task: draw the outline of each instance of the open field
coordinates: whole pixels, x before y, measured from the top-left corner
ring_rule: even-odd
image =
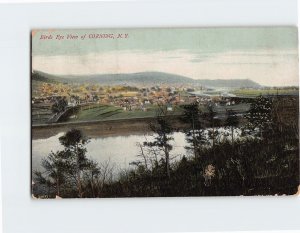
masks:
[[[147,111],[138,110],[128,111],[123,110],[122,108],[108,105],[102,105],[98,104],[100,105],[94,105],[86,106],[83,108],[79,108],[76,113],[68,119],[67,118],[67,122],[78,122],[85,121],[104,120],[127,119],[133,118],[154,117],[156,116],[158,110],[158,106],[152,106],[147,109]],[[170,115],[179,115],[182,113],[182,109],[179,106],[174,108],[174,111],[170,112]]]
[[[74,123],[85,122],[100,121],[115,120],[119,120],[141,118],[154,118],[157,114],[159,109],[158,106],[148,106],[147,111],[143,111],[139,109],[136,109],[132,111],[126,111],[119,107],[109,105],[97,104],[89,104],[82,106],[73,108],[73,110],[70,110],[68,116],[60,120],[59,122]],[[32,107],[32,125],[48,124],[48,121],[53,114],[51,111],[51,106],[48,104],[34,104]],[[221,116],[225,116],[227,108],[239,113],[243,113],[249,110],[249,104],[245,103],[242,103],[231,106],[215,106],[214,108],[217,114]],[[183,111],[182,106],[178,105],[173,107],[173,111],[167,112],[167,115],[173,116],[177,116],[182,115]],[[202,106],[202,111],[206,111],[204,106]]]
[[[230,92],[238,96],[246,96],[253,97],[261,95],[298,95],[299,90],[295,89],[296,88],[293,88],[289,89],[240,89],[232,91]]]
[[[122,108],[108,105],[92,105],[88,106],[83,107],[85,108],[78,109],[76,113],[66,120],[66,122],[83,122],[87,121],[110,120],[125,119],[140,118],[153,118],[157,115],[159,108],[156,106],[152,106],[147,109],[147,111],[138,110],[128,111],[124,111]],[[230,106],[217,106],[214,108],[217,114],[221,115],[225,114],[227,109],[230,109],[239,113],[243,113],[249,110],[249,104],[243,103],[238,105]],[[173,111],[168,112],[168,115],[176,115],[174,116],[182,115],[183,111],[182,106],[179,105],[174,107]],[[206,111],[202,105],[202,111]]]
[[[46,123],[53,114],[51,110],[51,105],[49,104],[35,104],[33,105],[32,106],[32,123],[33,125],[37,124],[41,124]]]

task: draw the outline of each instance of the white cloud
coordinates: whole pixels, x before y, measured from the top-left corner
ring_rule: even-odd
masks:
[[[53,74],[69,74],[74,75],[120,73],[130,73],[148,71],[157,71],[178,74],[197,79],[220,79],[249,78],[261,84],[273,86],[274,85],[298,85],[298,56],[296,50],[280,51],[269,50],[229,52],[224,53],[202,54],[200,53],[194,54],[181,50],[175,50],[171,51],[162,51],[147,53],[136,51],[118,51],[103,53],[93,53],[81,56],[33,56],[33,69],[42,71]]]

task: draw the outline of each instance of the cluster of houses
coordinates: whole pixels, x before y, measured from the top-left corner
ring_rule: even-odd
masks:
[[[151,88],[142,88],[137,91],[123,92],[117,92],[99,96],[98,103],[105,104],[113,105],[119,107],[126,111],[130,111],[137,110],[147,111],[148,108],[153,105],[178,105],[180,102],[180,94],[172,88],[165,88],[153,87]],[[171,110],[170,106],[168,109]]]
[[[39,103],[50,104],[55,102],[56,98],[67,98],[68,106],[72,107],[83,104],[94,103],[110,105],[120,107],[125,111],[132,111],[136,110],[147,111],[151,106],[160,105],[166,106],[168,111],[173,111],[175,105],[188,104],[196,102],[200,105],[204,105],[213,104],[217,106],[220,105],[234,105],[235,103],[229,94],[217,92],[212,92],[200,90],[196,90],[193,88],[186,88],[153,86],[151,87],[143,87],[139,88],[127,87],[117,89],[117,88],[106,87],[92,88],[87,88],[81,92],[73,92],[61,93],[55,93],[51,96],[32,97],[32,103],[35,104]]]

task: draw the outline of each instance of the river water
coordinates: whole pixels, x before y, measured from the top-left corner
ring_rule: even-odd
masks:
[[[90,139],[90,143],[86,144],[87,153],[87,157],[101,164],[109,162],[112,165],[119,170],[131,167],[130,163],[141,159],[137,156],[140,154],[140,147],[136,144],[148,141],[153,141],[153,135],[147,134],[144,135],[140,134],[131,134],[133,135],[121,136],[101,136]],[[51,151],[55,152],[64,148],[59,142],[59,137],[65,134],[62,132],[45,139],[38,139],[32,140],[32,170],[43,170],[41,166],[41,162]],[[175,139],[169,142],[174,146],[170,153],[170,157],[176,160],[182,158],[183,155],[187,155],[188,153],[185,148],[187,145],[185,134],[181,132],[176,132],[171,135]],[[222,127],[221,128],[215,129],[220,133],[217,140],[221,140],[225,137],[229,137],[230,141],[230,130]],[[235,138],[240,138],[241,129],[235,129],[234,132]],[[208,128],[203,132],[208,138]],[[227,134],[227,136],[223,135]]]
[[[115,165],[121,169],[128,168],[130,162],[137,161],[138,157],[136,156],[140,153],[140,149],[137,143],[142,143],[147,140],[150,141],[154,137],[148,134],[149,135],[138,135],[120,136],[104,137],[92,138],[86,146],[87,152],[87,157],[92,159],[100,163],[105,163],[109,161],[110,163]],[[64,148],[59,142],[59,138],[65,133],[62,132],[54,136],[44,139],[37,139],[32,141],[32,170],[41,170],[41,160],[47,156],[51,151],[55,152]],[[175,157],[180,158],[184,154],[186,154],[185,146],[186,146],[185,136],[182,132],[177,132],[172,135],[174,139],[171,143],[173,145],[173,149],[170,154]]]

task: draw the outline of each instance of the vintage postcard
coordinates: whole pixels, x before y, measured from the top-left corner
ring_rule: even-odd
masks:
[[[159,28],[137,29],[51,29],[31,30],[31,81],[32,197],[40,199],[47,198],[98,198],[131,197],[216,196],[290,195],[297,194],[299,183],[299,117],[298,40],[296,27],[231,27],[225,28]]]

